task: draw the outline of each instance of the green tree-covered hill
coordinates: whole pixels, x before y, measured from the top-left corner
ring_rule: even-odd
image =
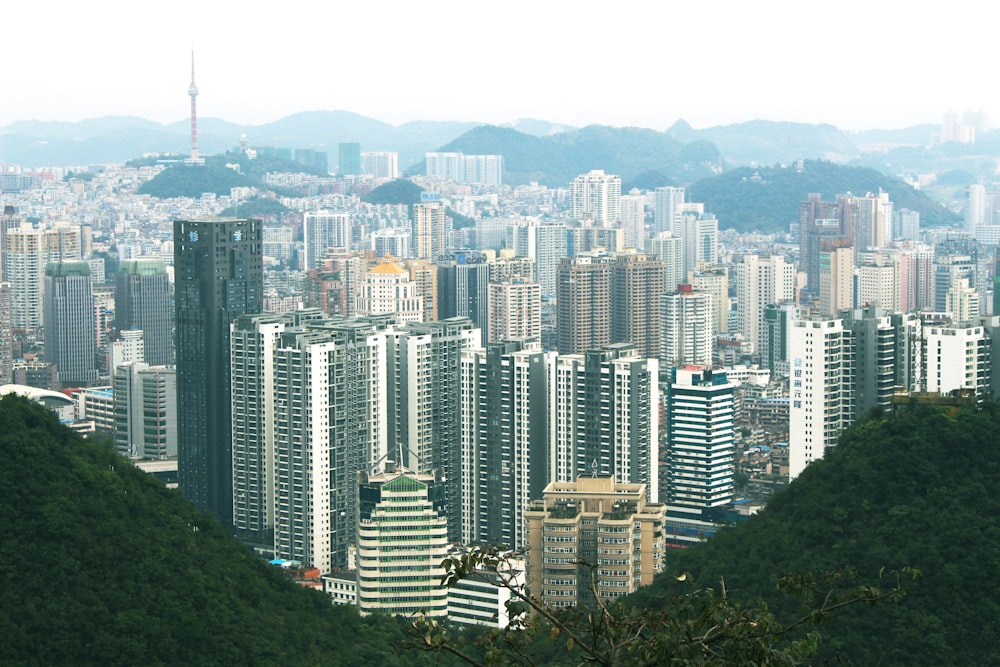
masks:
[[[405,204],[411,206],[420,202],[422,188],[411,181],[404,179],[396,179],[377,187],[363,197],[363,201],[373,204]]]
[[[932,408],[910,408],[895,416],[874,415],[851,428],[825,458],[810,465],[787,489],[773,497],[765,510],[742,525],[725,529],[706,544],[668,555],[667,572],[632,599],[639,606],[662,605],[662,597],[679,585],[672,574],[690,572],[697,586],[719,589],[723,576],[728,594],[740,600],[762,599],[787,619],[794,615],[774,584],[785,573],[856,567],[863,578],[876,578],[881,568],[915,567],[922,572],[902,602],[878,607],[873,613],[853,608],[840,615],[830,626],[822,628],[824,655],[831,658],[841,649],[856,665],[994,665],[1000,652],[1000,485],[1000,406],[991,402],[981,412],[967,411],[951,416]]]
[[[710,142],[699,141],[691,148],[664,133],[642,128],[619,128],[596,125],[542,137],[522,133],[510,128],[485,125],[473,129],[441,147],[440,151],[459,151],[469,154],[502,154],[504,158],[504,183],[515,185],[536,181],[547,186],[565,186],[577,175],[596,169],[620,175],[626,184],[644,172],[660,172],[672,183],[690,182],[722,170],[722,157]],[[410,173],[423,172],[422,165],[416,165]]]
[[[791,223],[798,221],[799,205],[812,192],[822,193],[824,199],[832,201],[839,194],[850,192],[861,195],[881,189],[888,192],[896,210],[907,208],[921,213],[921,226],[940,226],[959,221],[956,216],[921,192],[900,180],[889,177],[873,169],[841,166],[828,161],[804,161],[801,171],[793,165],[756,168],[740,168],[696,182],[689,188],[686,198],[691,201],[704,202],[707,210],[718,216],[720,228],[732,228],[746,232],[756,230],[766,232],[787,231]]]
[[[147,194],[162,198],[177,197],[198,197],[205,193],[214,193],[218,195],[229,195],[232,187],[246,186],[274,191],[294,197],[295,193],[265,185],[264,176],[272,172],[303,173],[326,176],[321,170],[297,162],[274,158],[263,157],[251,160],[236,151],[224,154],[206,157],[204,165],[187,165],[180,161],[170,166],[139,188],[139,194]],[[136,167],[151,160],[134,160],[128,163]]]
[[[60,665],[409,665],[430,664],[428,655],[399,653],[393,644],[404,639],[404,622],[384,617],[360,618],[353,608],[334,607],[324,594],[302,588],[254,556],[205,513],[196,510],[175,490],[168,490],[104,446],[84,440],[59,424],[52,413],[23,399],[8,396],[0,400],[0,515],[4,523],[0,538],[0,663]]]

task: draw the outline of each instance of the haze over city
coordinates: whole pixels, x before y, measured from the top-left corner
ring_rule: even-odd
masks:
[[[984,79],[982,66],[993,58],[992,23],[975,19],[983,7],[964,0],[933,11],[896,2],[864,3],[852,0],[820,13],[811,5],[781,1],[670,4],[628,3],[599,8],[567,3],[530,3],[519,0],[496,5],[449,2],[315,5],[307,2],[220,4],[184,1],[163,5],[153,15],[118,0],[91,5],[59,0],[45,4],[17,3],[4,9],[5,50],[24,62],[4,72],[0,128],[19,120],[73,121],[108,115],[134,115],[167,124],[187,119],[188,60],[193,46],[197,62],[200,115],[246,124],[266,123],[303,110],[348,110],[392,123],[427,119],[508,123],[520,118],[537,118],[571,125],[602,124],[665,129],[681,118],[698,127],[762,119],[834,124],[842,129],[892,128],[939,121],[944,110],[998,110],[1000,93]]]

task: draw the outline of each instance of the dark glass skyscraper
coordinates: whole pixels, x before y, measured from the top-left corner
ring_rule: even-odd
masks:
[[[176,346],[179,483],[186,496],[199,506],[209,510],[226,525],[232,525],[232,453],[230,379],[230,324],[239,315],[261,312],[263,293],[263,270],[260,220],[233,218],[212,218],[199,220],[174,222]]]

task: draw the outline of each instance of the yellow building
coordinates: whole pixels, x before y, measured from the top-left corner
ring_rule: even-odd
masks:
[[[645,485],[615,483],[612,477],[580,477],[574,482],[555,482],[547,486],[541,500],[534,501],[525,513],[529,544],[527,570],[529,592],[550,607],[565,607],[594,603],[594,591],[604,601],[630,594],[640,586],[648,584],[663,569],[665,506],[657,503],[646,503]]]

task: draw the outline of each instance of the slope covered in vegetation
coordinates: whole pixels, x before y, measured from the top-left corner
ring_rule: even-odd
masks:
[[[578,175],[597,168],[621,176],[624,183],[630,183],[641,174],[652,171],[659,173],[671,183],[687,183],[722,170],[723,158],[710,142],[696,141],[686,145],[661,132],[640,128],[619,128],[597,125],[543,137],[528,135],[513,129],[486,125],[469,131],[442,147],[441,151],[459,151],[469,154],[500,154],[504,156],[504,183],[511,185],[525,184],[532,181],[554,187],[565,187]],[[423,173],[423,165],[414,168],[410,173]]]
[[[676,572],[689,572],[699,586],[719,589],[723,578],[728,594],[741,600],[764,599],[786,620],[797,612],[774,586],[785,573],[827,571],[847,566],[856,568],[862,578],[875,579],[883,568],[915,567],[923,576],[907,584],[909,594],[900,604],[887,604],[871,613],[851,607],[823,630],[823,654],[831,658],[841,651],[857,665],[966,665],[994,663],[1000,647],[1000,443],[1000,406],[991,402],[981,412],[966,411],[953,416],[932,408],[909,408],[894,416],[873,416],[850,429],[825,459],[811,464],[787,489],[774,497],[763,512],[742,525],[725,529],[707,543],[669,556],[666,573],[632,599],[637,605],[657,607],[678,587]]]
[[[232,539],[218,523],[105,447],[86,441],[59,424],[52,413],[26,400],[9,396],[0,400],[0,514],[5,522],[0,538],[0,662],[7,664],[189,664],[193,665],[304,664],[429,665],[429,655],[398,653],[394,644],[404,639],[405,622],[385,617],[360,618],[353,608],[333,607],[325,595],[298,586]]]
[[[873,169],[843,166],[823,161],[805,161],[802,169],[782,166],[734,169],[718,176],[703,179],[693,184],[685,195],[687,200],[705,203],[706,211],[710,211],[718,217],[721,229],[733,228],[745,232],[756,230],[764,232],[787,231],[791,223],[798,222],[800,202],[807,200],[809,193],[821,193],[826,201],[833,201],[837,195],[849,192],[858,195],[878,192],[880,188],[888,193],[896,211],[906,208],[920,212],[922,227],[947,225],[957,221],[956,216],[921,192],[900,180],[889,177]]]

